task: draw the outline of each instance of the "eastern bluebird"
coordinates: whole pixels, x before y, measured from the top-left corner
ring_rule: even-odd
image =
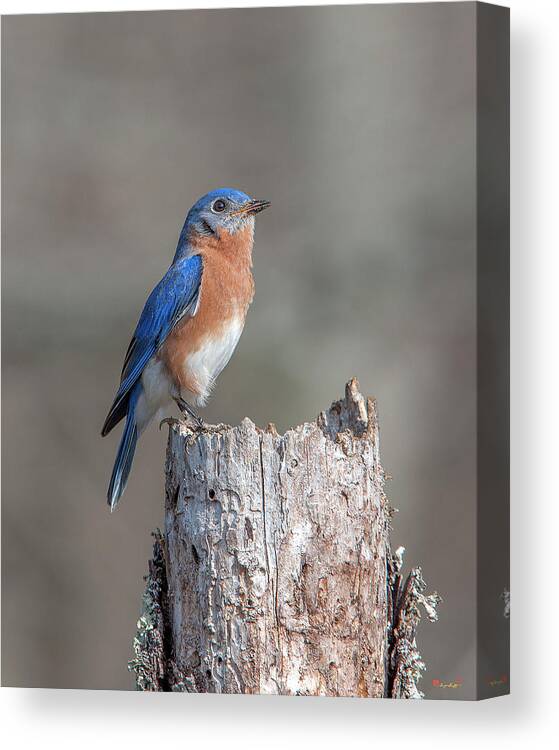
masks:
[[[126,486],[138,438],[156,414],[162,413],[174,400],[184,415],[189,415],[201,426],[202,422],[192,407],[205,405],[216,379],[231,358],[243,329],[248,308],[253,298],[252,253],[255,214],[270,206],[269,201],[252,199],[241,191],[223,188],[208,193],[195,203],[186,217],[171,266],[148,297],[125,357],[119,388],[101,432],[104,437],[126,416],[126,420],[108,489],[108,504],[114,509]]]

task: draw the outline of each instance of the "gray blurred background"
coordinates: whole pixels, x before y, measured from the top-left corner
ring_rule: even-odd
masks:
[[[186,210],[205,191],[225,184],[271,200],[274,207],[258,218],[255,251],[256,297],[238,350],[219,382],[204,418],[235,423],[247,415],[261,426],[272,420],[282,429],[311,418],[342,394],[345,381],[355,374],[380,406],[383,465],[393,478],[386,487],[391,503],[400,510],[394,521],[393,543],[405,545],[407,565],[421,563],[428,586],[444,595],[439,624],[422,623],[418,640],[429,669],[420,685],[429,697],[470,697],[474,695],[475,480],[475,9],[466,4],[30,16],[3,18],[3,264],[2,535],[3,573],[3,685],[132,689],[133,681],[127,669],[154,529],[163,519],[163,473],[166,433],[152,426],[140,444],[129,486],[117,513],[110,515],[104,498],[120,430],[102,440],[98,434],[116,388],[124,352],[147,294],[169,265]],[[445,692],[431,687],[432,678],[448,681],[461,677],[464,688]]]

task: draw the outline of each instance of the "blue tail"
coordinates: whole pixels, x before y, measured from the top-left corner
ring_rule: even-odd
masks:
[[[107,497],[111,510],[113,511],[124,491],[130,472],[138,438],[138,431],[135,412],[138,399],[141,392],[141,383],[137,383],[129,397],[126,421],[124,429],[119,446],[114,466],[109,485]]]

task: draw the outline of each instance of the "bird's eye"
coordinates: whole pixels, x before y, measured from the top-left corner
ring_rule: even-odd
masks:
[[[217,213],[220,213],[224,211],[226,207],[226,202],[222,199],[218,199],[213,203],[212,208],[212,210]]]

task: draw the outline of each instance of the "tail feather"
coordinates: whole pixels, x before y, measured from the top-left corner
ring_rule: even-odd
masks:
[[[111,510],[114,510],[125,489],[131,468],[139,433],[136,421],[135,409],[138,396],[138,391],[132,393],[128,405],[128,410],[124,429],[118,449],[108,489],[107,497]]]

